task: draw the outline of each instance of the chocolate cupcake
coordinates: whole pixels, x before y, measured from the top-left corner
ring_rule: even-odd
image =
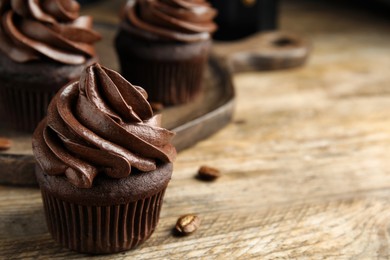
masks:
[[[165,191],[172,174],[172,163],[177,153],[171,142],[174,133],[160,127],[160,116],[153,113],[144,90],[129,83],[116,72],[95,64],[86,68],[79,81],[70,84],[60,90],[50,103],[47,116],[38,126],[33,136],[33,152],[37,161],[36,174],[41,190],[48,228],[53,238],[65,247],[79,252],[96,254],[117,252],[134,248],[150,237],[157,225]]]
[[[166,105],[174,105],[188,102],[192,100],[201,92],[203,72],[208,59],[211,43],[211,33],[217,29],[212,20],[216,16],[216,12],[206,0],[191,1],[187,0],[129,0],[124,8],[122,24],[115,41],[116,47],[120,62],[122,74],[133,83],[142,85],[148,92],[150,101],[162,103]]]
[[[79,16],[79,4],[73,0],[58,1],[54,0],[18,1],[4,0],[0,2],[0,109],[3,113],[3,117],[14,129],[33,131],[39,122],[44,116],[50,100],[59,89],[71,81],[79,78],[82,71],[85,67],[96,61],[95,50],[93,44],[100,39],[100,35],[92,30],[92,18],[88,16]]]

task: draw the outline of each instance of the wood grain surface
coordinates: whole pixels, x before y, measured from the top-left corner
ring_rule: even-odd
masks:
[[[333,6],[327,1],[300,1],[282,1],[281,14],[281,28],[299,33],[313,41],[313,54],[305,67],[291,70],[240,74],[234,77],[237,88],[237,106],[233,123],[212,137],[179,154],[172,179],[166,194],[159,225],[153,236],[136,250],[114,255],[90,257],[97,259],[390,259],[390,64],[390,19],[361,10]],[[56,245],[47,233],[39,190],[0,186],[0,259],[83,259],[87,256],[71,252]],[[203,219],[200,227],[192,236],[176,237],[171,234],[179,215],[195,213]],[[222,176],[214,182],[202,182],[194,178],[200,164],[220,168]]]

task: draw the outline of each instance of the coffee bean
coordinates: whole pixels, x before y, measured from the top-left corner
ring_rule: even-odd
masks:
[[[221,175],[219,170],[215,168],[207,166],[201,166],[198,171],[197,178],[202,180],[211,181],[216,179],[220,177]]]
[[[189,215],[184,215],[180,217],[177,221],[175,228],[177,232],[178,232],[182,235],[188,235],[196,231],[199,227],[201,222],[200,218],[196,215],[192,214],[187,214]]]
[[[151,102],[150,104],[152,108],[153,111],[160,111],[164,109],[164,105],[161,103],[155,102]]]
[[[10,149],[12,145],[12,141],[9,139],[0,137],[0,151],[2,151]]]
[[[246,120],[242,119],[237,119],[239,120],[234,121],[235,124],[240,125],[246,124]]]

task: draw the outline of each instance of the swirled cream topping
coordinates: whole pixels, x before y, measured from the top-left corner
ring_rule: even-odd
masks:
[[[64,64],[84,64],[88,58],[95,56],[95,49],[93,44],[101,38],[99,34],[92,30],[92,18],[88,16],[79,16],[79,4],[74,0],[0,0],[0,51],[9,56],[13,60],[20,63],[47,58]]]
[[[124,17],[125,21],[123,24],[124,29],[144,38],[166,40],[172,40],[182,42],[194,42],[209,39],[211,33],[217,29],[216,25],[213,20],[217,13],[206,0],[130,0],[125,7],[124,12]]]
[[[117,73],[99,65],[95,64],[85,69],[79,81],[66,86],[53,98],[48,109],[47,117],[38,125],[33,138],[33,149],[36,160],[45,173],[49,175],[65,175],[71,183],[80,188],[91,188],[94,179],[99,173],[103,173],[112,178],[124,178],[130,174],[133,167],[142,172],[148,172],[156,169],[157,165],[162,162],[173,162],[177,152],[170,142],[175,133],[160,127],[160,115],[154,116],[150,105],[146,100],[147,94],[142,88],[132,85]]]

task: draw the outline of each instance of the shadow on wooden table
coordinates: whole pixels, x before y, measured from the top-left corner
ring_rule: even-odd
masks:
[[[8,212],[5,214],[0,214],[0,239],[17,239],[22,238],[27,236],[31,236],[44,234],[48,232],[46,225],[43,209],[40,205],[40,207],[30,207],[20,210],[22,211]]]
[[[1,250],[0,255],[0,259],[27,259],[40,258],[40,252],[47,251],[47,248],[50,248],[49,255],[61,254],[65,254],[69,255],[69,250],[63,248],[54,241],[48,231],[44,214],[43,206],[32,203],[31,205],[12,211],[4,209],[0,213],[0,244]],[[78,256],[85,257],[82,254]]]
[[[0,242],[3,251],[0,254],[0,258],[6,259],[17,258],[24,258],[23,254],[28,248],[38,250],[46,245],[42,241],[42,236],[51,239],[47,229],[42,205],[37,205],[33,204],[27,207],[20,207],[14,210],[2,209],[0,216]],[[54,242],[46,241],[49,243],[55,243]]]

